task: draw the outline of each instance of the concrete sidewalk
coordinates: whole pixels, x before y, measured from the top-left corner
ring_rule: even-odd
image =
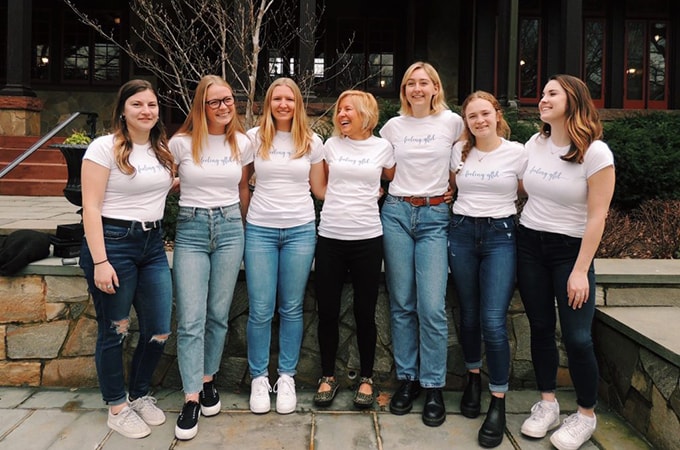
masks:
[[[221,392],[222,412],[217,416],[199,419],[199,434],[191,441],[179,441],[174,438],[174,427],[183,399],[181,392],[164,390],[155,393],[159,405],[167,414],[166,424],[152,428],[152,435],[140,440],[127,439],[108,429],[106,410],[97,389],[0,388],[0,449],[79,449],[223,449],[316,449],[320,450],[383,449],[416,449],[421,450],[451,448],[468,449],[477,448],[477,432],[484,419],[483,414],[476,419],[465,418],[458,410],[461,392],[445,392],[448,418],[442,426],[435,428],[425,426],[421,420],[423,395],[416,401],[412,413],[402,416],[391,415],[384,407],[376,406],[374,410],[359,412],[352,408],[352,394],[348,389],[339,393],[330,409],[319,409],[312,405],[312,390],[298,390],[298,411],[288,415],[280,415],[273,411],[264,415],[254,415],[248,409],[248,392]],[[591,441],[585,444],[581,449],[627,450],[652,448],[631,427],[614,414],[601,407],[598,411],[598,428]],[[523,437],[518,431],[537,395],[533,391],[509,392],[506,436],[498,449],[552,449],[548,437],[536,440]],[[573,391],[558,392],[564,418],[575,406]],[[388,393],[383,393],[378,401],[387,403]],[[487,408],[488,397],[484,397],[483,412]]]

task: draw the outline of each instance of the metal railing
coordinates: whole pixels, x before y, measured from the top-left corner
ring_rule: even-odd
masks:
[[[36,150],[40,148],[48,141],[77,118],[82,115],[88,115],[87,124],[89,127],[89,134],[92,139],[96,134],[96,125],[98,114],[90,112],[75,112],[68,118],[66,120],[55,127],[34,144],[15,159],[0,172],[0,178],[2,178],[27,158],[33,154]]]

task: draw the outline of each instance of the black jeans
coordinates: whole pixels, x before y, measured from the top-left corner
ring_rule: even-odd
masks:
[[[571,273],[580,248],[581,239],[559,234],[535,231],[520,225],[517,233],[518,255],[518,285],[531,330],[531,354],[538,388],[542,392],[555,391],[558,365],[558,352],[556,342],[556,320],[555,299],[559,315],[562,337],[567,353],[569,370],[576,393],[578,406],[590,409],[596,405],[599,373],[592,340],[591,330],[595,309],[595,273],[592,261],[588,272],[589,292],[588,301],[583,304],[582,308],[575,310],[568,306],[567,289],[567,281]]]
[[[349,271],[354,292],[353,307],[361,369],[360,375],[367,378],[372,376],[376,342],[375,314],[382,263],[382,236],[370,239],[349,241],[326,238],[319,236],[317,243],[315,261],[315,280],[318,314],[318,334],[323,376],[332,376],[335,371],[335,362],[339,341],[339,325],[343,284]]]

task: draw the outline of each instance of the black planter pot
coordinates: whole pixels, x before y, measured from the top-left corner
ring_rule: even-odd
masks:
[[[67,184],[63,192],[68,201],[77,206],[82,207],[81,176],[81,166],[83,156],[88,146],[77,144],[54,144],[50,147],[58,148],[61,152],[66,160],[68,175]]]

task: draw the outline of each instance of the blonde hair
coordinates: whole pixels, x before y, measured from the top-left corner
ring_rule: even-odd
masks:
[[[603,130],[598,111],[593,102],[588,88],[584,82],[578,78],[570,75],[560,74],[551,77],[550,80],[556,80],[565,91],[567,100],[565,125],[567,134],[571,142],[569,151],[560,159],[570,162],[583,163],[585,153],[592,142],[602,138]],[[551,125],[543,123],[540,132],[543,137],[548,137],[551,133]]]
[[[156,98],[159,98],[152,84],[146,80],[134,79],[122,85],[118,92],[112,119],[112,132],[114,140],[114,156],[117,166],[122,173],[129,175],[135,174],[135,169],[128,161],[133,148],[133,143],[129,133],[124,115],[126,101],[132,96],[140,92],[150,90]],[[167,135],[159,114],[158,119],[150,131],[149,138],[152,150],[160,164],[172,174],[174,165],[174,159],[168,148]]]
[[[208,88],[214,85],[226,87],[233,93],[233,89],[223,78],[216,75],[207,75],[202,77],[196,88],[193,99],[191,109],[184,122],[177,132],[178,136],[180,134],[191,136],[192,158],[195,163],[199,165],[202,149],[208,137],[208,121],[206,113],[206,104]],[[236,112],[233,118],[225,127],[225,140],[229,145],[231,149],[231,155],[233,159],[240,160],[240,154],[237,137],[237,133],[245,133],[244,128]]]
[[[341,101],[348,98],[352,103],[362,120],[362,129],[372,133],[378,122],[379,118],[379,110],[377,101],[372,94],[358,90],[346,90],[340,94],[334,108],[333,122],[334,124],[334,135],[338,136],[342,134],[338,120],[338,115]]]
[[[492,106],[499,116],[496,126],[496,132],[497,136],[509,139],[511,132],[511,130],[503,115],[503,111],[499,102],[493,94],[479,90],[472,93],[466,98],[461,107],[461,113],[464,119],[465,127],[463,134],[460,139],[465,142],[462,151],[461,158],[461,162],[465,162],[467,157],[471,150],[476,144],[476,138],[470,130],[470,126],[467,122],[465,111],[471,101],[479,99],[488,101]]]
[[[293,142],[296,150],[292,157],[296,159],[308,154],[311,150],[313,135],[309,122],[301,92],[297,84],[291,78],[278,78],[272,82],[267,91],[263,104],[263,112],[260,121],[260,127],[258,131],[261,143],[258,150],[261,158],[266,160],[269,159],[269,152],[272,147],[275,134],[277,130],[275,120],[272,114],[271,103],[275,88],[281,86],[285,86],[291,89],[294,99],[294,110],[291,131]]]
[[[400,95],[401,107],[399,113],[403,115],[413,116],[413,111],[411,106],[407,99],[405,91],[407,83],[417,69],[423,69],[436,87],[438,88],[438,92],[432,97],[430,105],[430,114],[435,114],[447,109],[449,109],[446,103],[444,90],[438,73],[432,65],[425,62],[419,61],[412,64],[405,72],[401,82]]]

